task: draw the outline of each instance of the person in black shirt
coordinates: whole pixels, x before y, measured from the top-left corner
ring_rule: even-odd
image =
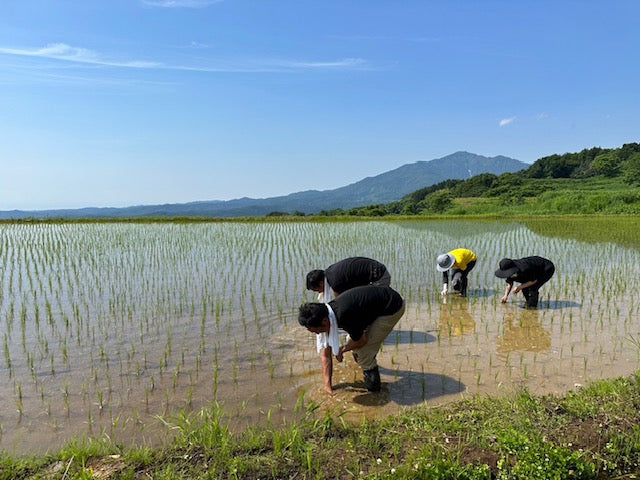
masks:
[[[388,286],[390,285],[390,275],[385,265],[375,260],[364,257],[350,257],[333,264],[324,270],[312,270],[307,274],[306,283],[306,288],[323,294],[326,281],[336,297],[345,291],[351,288],[370,284]]]
[[[512,291],[515,293],[522,291],[528,307],[537,307],[538,303],[540,287],[552,277],[555,271],[555,266],[551,261],[545,258],[537,256],[531,256],[518,259],[503,258],[499,263],[499,269],[494,273],[497,277],[506,279],[507,285],[504,296],[501,298],[502,303],[506,303],[515,281],[521,284]]]
[[[298,318],[300,325],[317,334],[333,331],[336,333],[339,327],[348,333],[347,342],[343,346],[335,345],[324,348],[321,353],[325,390],[329,393],[333,393],[332,380],[332,353],[337,361],[342,362],[344,353],[351,351],[356,361],[363,371],[365,385],[369,391],[379,391],[381,387],[380,377],[376,357],[384,340],[392,330],[404,313],[405,308],[404,301],[400,294],[388,286],[367,285],[351,288],[329,303],[307,303],[300,306]]]

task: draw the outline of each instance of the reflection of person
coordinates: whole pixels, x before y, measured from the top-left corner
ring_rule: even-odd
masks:
[[[506,279],[507,285],[504,295],[501,300],[503,304],[506,302],[511,291],[515,281],[521,284],[512,291],[515,293],[522,291],[527,303],[527,307],[537,307],[538,303],[540,287],[552,277],[555,271],[555,266],[551,261],[545,258],[537,256],[531,256],[518,259],[503,258],[499,263],[499,269],[494,273],[497,277]]]
[[[299,309],[299,324],[316,334],[327,333],[329,338],[329,345],[320,350],[322,362],[325,390],[329,393],[333,393],[332,380],[332,352],[338,362],[342,362],[344,352],[352,351],[356,361],[363,371],[365,385],[369,391],[379,391],[381,387],[380,376],[376,359],[377,354],[384,340],[388,336],[403,314],[405,309],[403,298],[392,287],[368,285],[349,289],[333,300],[327,303],[305,303]],[[348,334],[346,343],[340,346],[337,328],[345,330]]]
[[[468,280],[468,275],[475,265],[477,258],[476,254],[470,250],[462,248],[458,248],[446,253],[442,254],[437,257],[437,263],[436,267],[438,271],[443,272],[443,288],[440,294],[446,295],[449,285],[449,270],[451,270],[451,285],[454,291],[459,292],[462,296],[466,296]]]
[[[327,283],[336,296],[351,288],[370,284],[388,286],[390,285],[390,275],[385,265],[375,260],[364,257],[351,257],[342,260],[329,266],[324,270],[312,270],[307,274],[306,283],[307,289],[315,291],[319,293],[325,293]]]
[[[539,320],[539,312],[536,310],[524,310],[518,319],[513,315],[506,315],[503,336],[497,339],[497,351],[501,353],[508,353],[514,351],[524,351],[537,352],[548,351],[551,346],[551,333],[543,328]]]
[[[448,303],[443,303],[440,307],[440,318],[439,329],[441,335],[454,336],[458,336],[471,333],[475,330],[475,320],[469,310],[469,302],[465,301],[456,301]]]

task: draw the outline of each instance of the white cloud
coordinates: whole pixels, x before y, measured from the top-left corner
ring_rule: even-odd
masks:
[[[139,61],[113,61],[102,58],[97,53],[87,49],[75,47],[62,43],[56,44],[50,44],[43,48],[29,49],[21,49],[0,47],[0,54],[44,58],[60,60],[71,62],[108,66],[134,68],[157,68],[163,66],[157,62]]]
[[[508,125],[515,121],[516,117],[515,116],[513,117],[505,118],[500,120],[499,125],[501,127]]]
[[[190,48],[201,49],[207,49],[211,47],[207,44],[199,42],[194,40],[195,41],[191,41],[189,45]]]
[[[209,5],[223,1],[224,0],[142,0],[143,4],[153,7],[166,8],[203,8]]]
[[[48,45],[42,48],[16,48],[0,47],[0,54],[51,59],[76,63],[125,68],[187,71],[215,73],[219,72],[242,73],[283,72],[301,70],[336,69],[350,69],[365,68],[368,64],[364,59],[356,58],[348,58],[329,61],[310,61],[271,59],[222,61],[215,60],[197,65],[169,65],[161,62],[137,60],[116,60],[108,59],[98,53],[88,49],[75,47],[62,43]]]
[[[283,61],[275,60],[264,62],[276,66],[281,66],[287,68],[345,68],[343,67],[351,68],[364,67],[368,63],[364,60],[359,58],[348,58],[340,60],[327,62],[314,62],[292,61]]]

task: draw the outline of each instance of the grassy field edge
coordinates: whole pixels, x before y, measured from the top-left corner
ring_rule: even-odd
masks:
[[[39,457],[18,457],[0,454],[0,479],[184,479],[285,478],[318,479],[375,478],[492,479],[636,478],[640,473],[640,376],[639,372],[630,377],[598,381],[563,395],[533,396],[525,389],[506,396],[479,396],[438,407],[418,406],[382,420],[350,425],[330,413],[321,413],[316,404],[306,405],[301,419],[285,425],[251,428],[240,433],[232,433],[219,406],[213,405],[196,413],[183,413],[165,421],[167,429],[174,437],[168,446],[156,449],[122,447],[106,438],[73,442],[60,452]]]

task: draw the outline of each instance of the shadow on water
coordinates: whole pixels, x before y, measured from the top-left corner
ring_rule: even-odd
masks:
[[[541,309],[556,310],[568,308],[574,308],[581,307],[581,304],[573,301],[553,300],[555,301],[540,301],[537,308]]]
[[[485,298],[492,297],[498,294],[498,292],[496,289],[478,288],[470,288],[467,292],[467,298]],[[464,298],[463,296],[459,298]]]
[[[531,307],[527,306],[525,302],[521,299],[522,301],[518,303],[517,307],[522,310],[532,311],[551,310],[559,310],[571,308],[578,308],[582,306],[582,304],[573,301],[553,300],[543,301],[545,300],[540,300],[537,307]]]
[[[402,370],[395,370],[379,367],[382,378],[382,388],[380,392],[368,392],[363,381],[341,383],[334,386],[335,390],[343,389],[354,393],[352,401],[358,405],[367,406],[382,406],[392,402],[398,405],[405,406],[417,405],[426,401],[449,395],[461,393],[466,389],[465,385],[458,380],[444,375]]]
[[[435,342],[438,338],[426,332],[410,330],[393,330],[384,341],[384,345],[416,344],[425,344]]]

